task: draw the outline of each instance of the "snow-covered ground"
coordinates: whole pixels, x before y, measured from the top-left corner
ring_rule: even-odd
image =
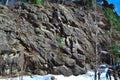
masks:
[[[42,76],[40,75],[27,76],[23,76],[23,80],[51,80],[51,76],[53,76],[57,79],[54,80],[94,80],[94,71],[92,70],[90,71],[89,71],[85,74],[77,76],[72,76],[66,77],[62,75],[53,75],[51,74]],[[1,80],[21,80],[20,77],[16,77],[16,78],[2,79],[0,79]],[[105,76],[105,73],[102,73],[100,77],[102,78],[99,80],[107,80]],[[113,78],[112,76],[112,80],[115,80]],[[119,80],[119,79],[118,78],[118,80]]]

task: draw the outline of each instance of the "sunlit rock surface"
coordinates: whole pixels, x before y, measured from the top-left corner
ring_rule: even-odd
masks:
[[[71,74],[76,75],[80,74],[85,73],[87,69],[90,69],[94,67],[95,58],[95,54],[96,28],[94,24],[95,22],[95,15],[97,18],[96,22],[97,21],[99,33],[98,38],[98,47],[99,51],[104,50],[110,45],[110,38],[109,31],[106,30],[110,24],[109,23],[107,19],[100,13],[99,12],[95,13],[92,9],[90,10],[85,10],[81,8],[76,8],[59,4],[52,4],[51,3],[49,7],[38,6],[40,5],[27,4],[21,5],[23,4],[18,4],[20,5],[15,6],[15,8],[11,10],[4,6],[0,6],[0,58],[1,62],[0,63],[0,74],[4,76],[5,75],[7,75],[12,74],[17,76],[20,72],[21,70],[23,74],[27,74],[31,73],[36,74],[40,74],[44,75],[49,73],[56,74],[62,74],[66,76],[73,75]],[[120,37],[115,38],[119,40],[120,40]]]

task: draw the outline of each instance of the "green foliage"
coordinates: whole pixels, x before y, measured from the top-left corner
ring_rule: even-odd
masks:
[[[42,0],[36,0],[35,4],[36,2],[36,4],[40,4]]]
[[[29,2],[29,0],[20,0],[23,2]]]
[[[120,32],[120,17],[115,14],[112,9],[108,8],[107,7],[104,11],[104,14],[108,19],[109,20],[112,27],[114,29],[119,32]]]
[[[112,53],[115,53],[120,54],[120,46],[114,45],[115,46],[111,46],[110,49]]]
[[[28,2],[38,4],[45,5],[45,4],[47,0],[33,0],[35,1],[31,0],[20,0],[23,2]]]
[[[48,0],[40,0],[40,4],[44,6],[45,6]]]
[[[89,7],[93,7],[93,0],[88,0],[88,5]]]
[[[62,37],[60,36],[58,36],[58,44],[61,45],[62,41]]]

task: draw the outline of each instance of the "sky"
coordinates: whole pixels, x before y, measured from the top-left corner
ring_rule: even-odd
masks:
[[[120,17],[120,0],[107,0],[110,5],[111,3],[115,5],[115,10]]]
[[[117,11],[118,16],[120,16],[120,0],[107,0],[109,4],[114,4],[115,8],[116,13]],[[102,2],[97,2],[100,4],[102,4]],[[100,0],[98,0],[98,1],[99,1]]]

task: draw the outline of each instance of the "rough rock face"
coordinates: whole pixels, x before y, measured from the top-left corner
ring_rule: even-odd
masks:
[[[11,11],[4,6],[0,6],[0,59],[0,73],[1,75],[14,74],[18,73],[19,71],[23,71],[32,73],[37,74],[46,74],[50,73],[55,74],[62,74],[68,76],[73,74],[76,75],[81,74],[86,72],[86,70],[92,68],[93,65],[94,67],[95,57],[95,45],[96,35],[95,37],[96,28],[94,24],[95,20],[94,19],[96,14],[97,18],[97,22],[99,27],[99,33],[98,38],[99,42],[98,45],[99,51],[102,50],[106,49],[107,46],[109,46],[110,42],[109,34],[104,31],[104,30],[108,25],[107,20],[104,16],[99,13],[95,13],[94,11],[86,11],[77,9],[72,7],[68,7],[63,5],[59,5],[53,4],[48,8],[36,5],[28,4],[23,5],[23,4],[18,5],[20,6],[15,6],[15,8]]]

